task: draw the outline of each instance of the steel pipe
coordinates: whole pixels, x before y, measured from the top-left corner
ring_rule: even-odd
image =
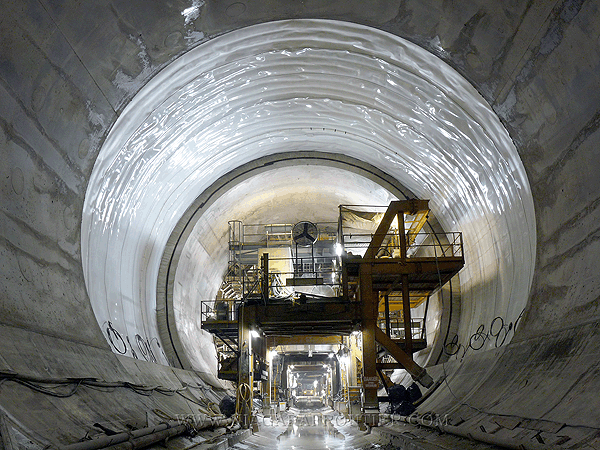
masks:
[[[129,432],[124,432],[109,436],[104,436],[99,438],[58,447],[57,450],[97,450],[101,449],[120,450],[129,450],[143,448],[160,441],[181,434],[189,429],[198,430],[214,427],[223,427],[231,424],[234,419],[221,416],[207,418],[200,423],[188,421],[172,421],[164,423],[151,427],[143,428]]]

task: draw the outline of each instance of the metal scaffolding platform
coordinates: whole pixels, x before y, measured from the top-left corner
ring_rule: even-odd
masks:
[[[430,386],[433,382],[425,370],[414,362],[412,354],[427,347],[423,319],[414,322],[411,316],[411,308],[420,304],[460,271],[464,264],[461,233],[421,233],[429,212],[427,200],[393,201],[385,210],[371,211],[369,207],[341,206],[336,239],[331,239],[331,232],[319,240],[310,222],[303,222],[298,235],[305,241],[310,241],[310,251],[294,246],[294,230],[287,225],[264,227],[271,233],[263,239],[252,234],[252,241],[246,245],[240,237],[244,235],[242,223],[234,222],[230,236],[231,263],[227,278],[229,298],[203,306],[202,327],[214,334],[221,351],[219,376],[230,380],[237,374],[238,382],[252,385],[255,372],[247,355],[252,344],[251,333],[258,329],[267,339],[279,336],[344,336],[358,330],[362,331],[362,367],[363,411],[369,423],[377,424],[379,378],[386,385],[382,371],[397,368],[405,368],[421,385]],[[324,252],[324,241],[338,256]],[[267,355],[257,354],[258,361],[264,362]],[[320,242],[321,248],[315,253],[315,242]],[[313,287],[318,293],[307,292],[306,287]],[[261,351],[266,353],[266,343]]]

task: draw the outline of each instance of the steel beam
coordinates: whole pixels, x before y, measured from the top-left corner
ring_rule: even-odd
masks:
[[[399,210],[398,208],[399,200],[391,202],[374,234],[370,244],[365,253],[363,258],[368,259],[374,258],[384,239],[388,232],[394,217],[398,214]]]
[[[389,337],[390,333],[390,311],[389,296],[387,293],[384,297],[385,318],[386,333]]]
[[[396,201],[392,201],[386,211],[381,221],[365,254],[365,258],[373,258],[376,254],[390,228],[393,219],[400,214],[408,213],[413,215],[420,211],[429,211],[428,200],[422,200],[410,199],[412,200]],[[402,233],[404,233],[404,227],[402,227]]]
[[[378,370],[383,370],[400,369],[404,369],[403,365],[397,362],[392,362],[394,363],[377,363],[376,366]]]
[[[360,268],[360,283],[359,290],[362,307],[362,331],[363,375],[362,380],[364,395],[363,411],[366,423],[375,427],[378,423],[379,405],[377,395],[379,380],[376,367],[377,352],[376,339],[378,312],[378,294],[372,290],[371,265],[363,264]]]
[[[405,350],[408,355],[412,355],[412,330],[411,313],[411,309],[409,291],[408,275],[403,273],[402,278],[403,308],[403,318],[405,334]]]
[[[331,335],[350,334],[355,324],[360,323],[361,311],[361,304],[357,302],[320,302],[297,305],[278,303],[269,303],[265,305],[245,305],[244,309],[248,311],[252,310],[256,319],[255,323],[268,335],[287,333],[310,335],[327,334]]]
[[[362,264],[372,264],[374,269],[374,274],[409,274],[432,273],[437,274],[439,272],[443,273],[448,272],[454,274],[458,272],[464,265],[464,259],[461,257],[442,257],[437,259],[433,258],[412,258],[408,261],[403,263],[399,258],[373,259],[367,259],[356,263],[357,265]],[[349,263],[351,266],[354,262]]]
[[[406,262],[407,254],[407,242],[405,230],[404,213],[402,210],[397,213],[398,227],[398,231],[400,247],[400,258],[404,264]]]
[[[393,340],[377,327],[375,328],[375,338],[396,360],[399,363],[409,372],[414,379],[425,387],[431,387],[433,384],[433,380],[426,370],[414,362],[412,358],[399,347]]]

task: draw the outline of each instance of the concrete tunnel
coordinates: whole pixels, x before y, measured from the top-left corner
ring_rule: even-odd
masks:
[[[392,445],[399,448],[596,448],[600,444],[598,403],[599,279],[595,269],[598,252],[598,191],[600,11],[595,1],[519,2],[442,2],[391,1],[271,2],[51,2],[43,1],[4,2],[0,37],[0,148],[2,152],[0,403],[0,436],[6,449],[60,447],[151,426],[199,411],[198,406],[217,401],[232,387],[216,377],[216,354],[211,335],[200,328],[200,301],[215,297],[228,262],[228,220],[265,223],[336,220],[339,204],[386,204],[395,199],[428,198],[438,228],[463,233],[466,262],[458,285],[437,295],[433,344],[416,358],[439,383],[418,407],[419,420],[371,430],[369,445]],[[354,428],[340,448],[367,448]],[[478,333],[487,335],[482,346],[469,346]],[[209,445],[171,440],[169,446]],[[426,425],[422,417],[444,417]],[[501,323],[502,339],[492,329]],[[275,440],[272,448],[289,448]]]

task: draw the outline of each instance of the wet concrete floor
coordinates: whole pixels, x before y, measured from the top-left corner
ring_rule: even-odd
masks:
[[[231,448],[238,450],[270,449],[277,450],[315,450],[319,449],[338,450],[352,450],[383,449],[380,445],[373,442],[373,437],[360,430],[357,425],[330,409],[316,410],[294,410],[269,417],[258,417],[259,430],[243,442]]]

